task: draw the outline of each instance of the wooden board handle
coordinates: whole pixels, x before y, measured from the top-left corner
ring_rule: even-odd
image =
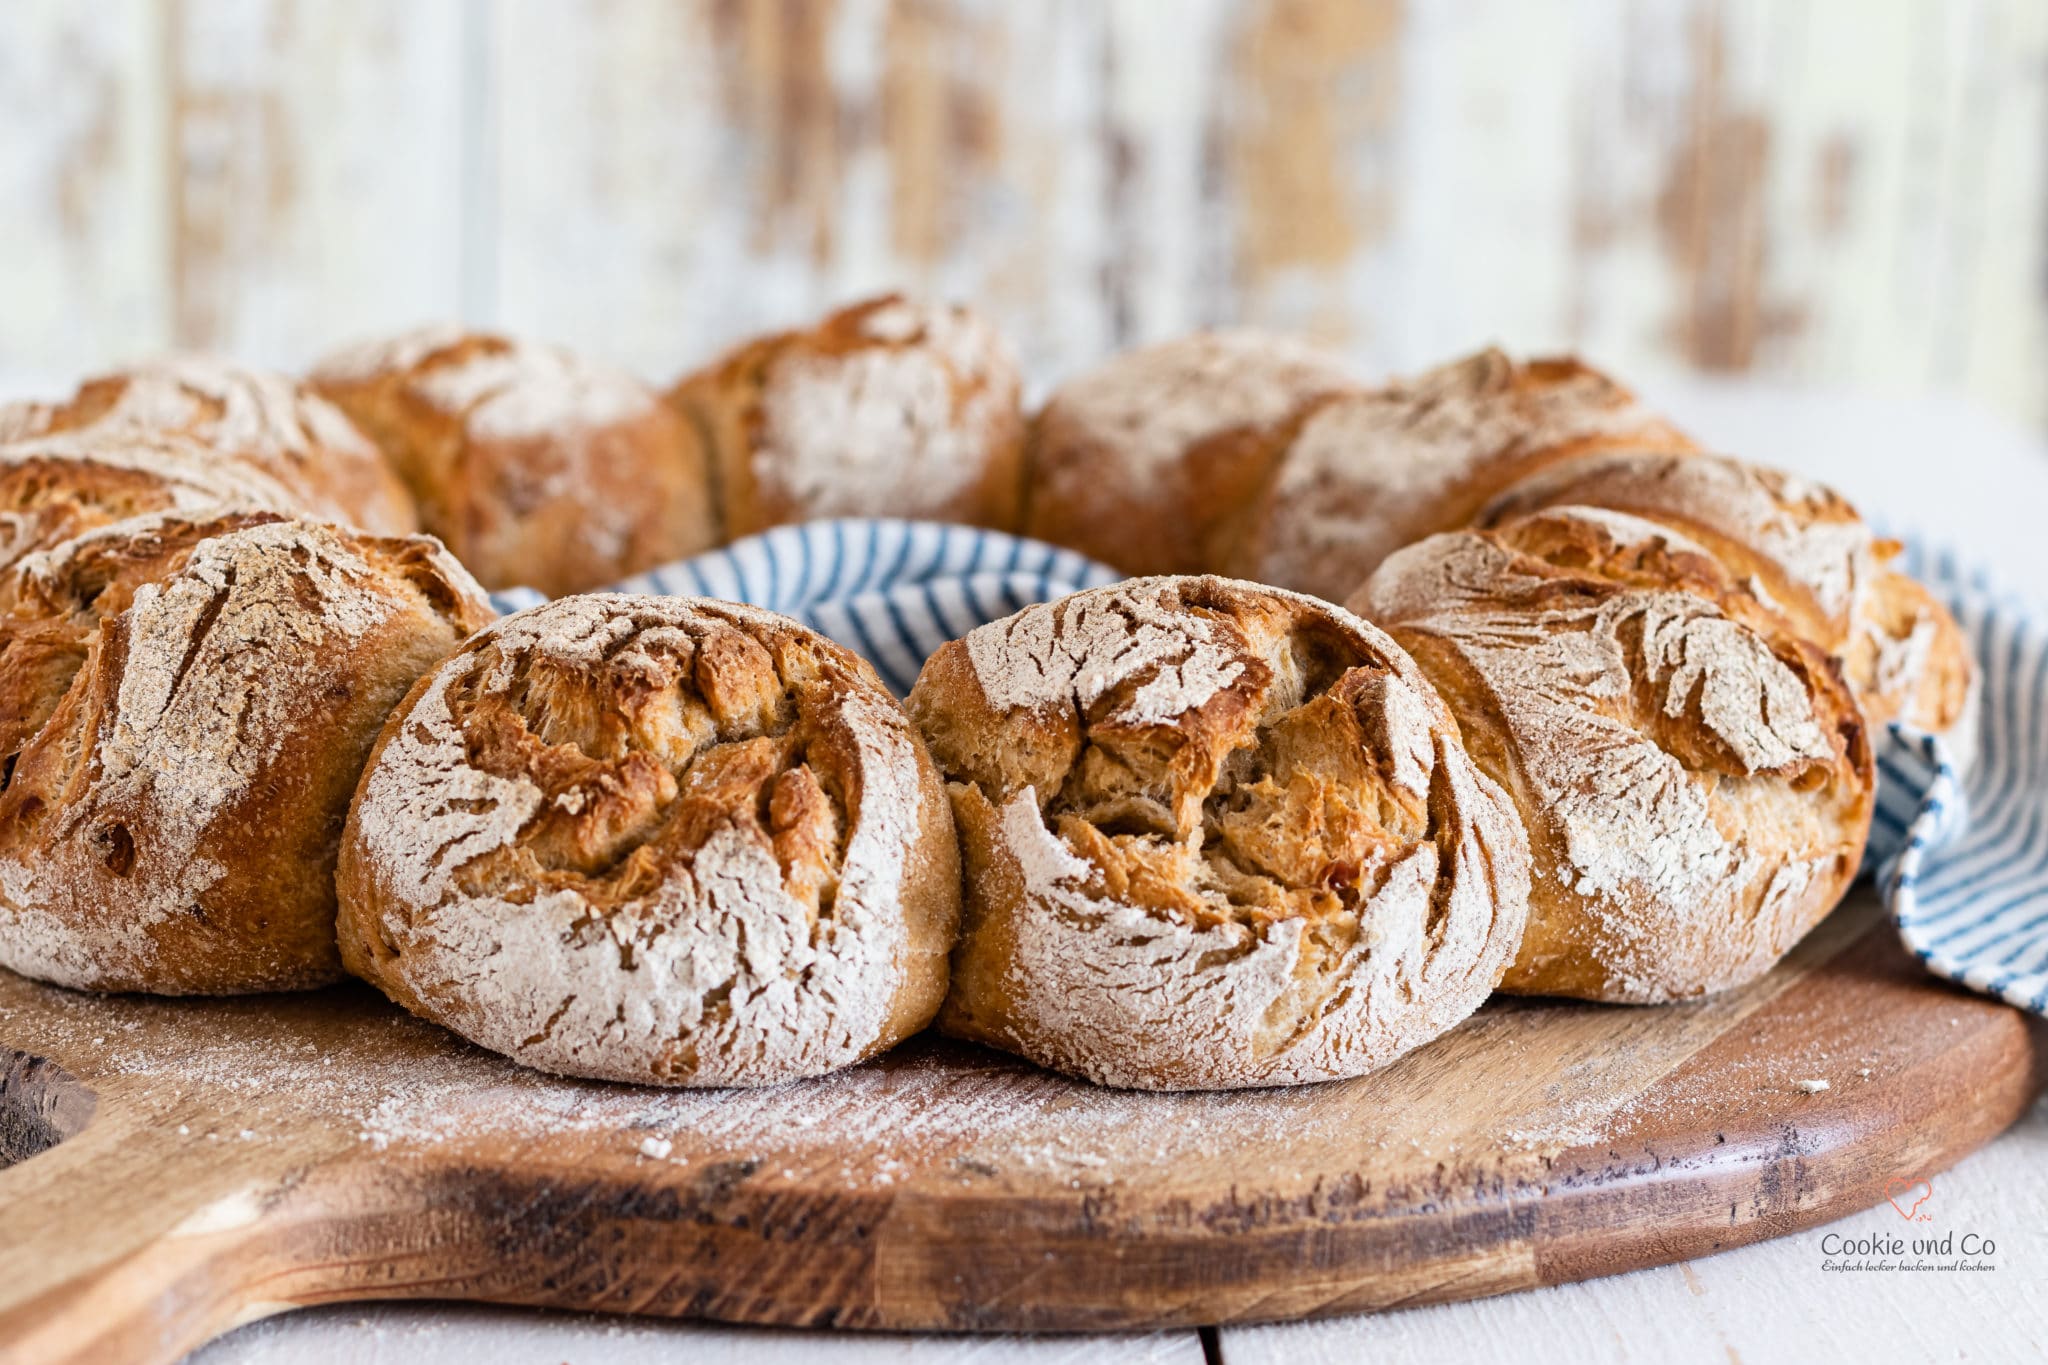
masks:
[[[250,1254],[259,1252],[267,1212],[290,1182],[279,1168],[291,1162],[290,1152],[228,1134],[178,1133],[175,1117],[125,1102],[116,1084],[96,1095],[47,1062],[13,1051],[0,1078],[0,1109],[13,1114],[1,1149],[12,1162],[0,1174],[0,1363],[46,1365],[52,1362],[173,1361],[226,1327],[269,1310],[249,1307],[242,1290]]]

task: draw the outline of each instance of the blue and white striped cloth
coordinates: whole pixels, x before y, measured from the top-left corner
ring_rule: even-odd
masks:
[[[1909,548],[1904,566],[1950,605],[1972,642],[1981,670],[1981,729],[1974,766],[1963,778],[1941,740],[1894,725],[1879,741],[1880,792],[1865,868],[1875,877],[1908,947],[1936,974],[2048,1015],[2048,611],[1996,593],[1981,575],[1966,574],[1950,559]],[[793,617],[865,656],[899,696],[908,691],[926,657],[943,642],[1030,604],[1118,580],[1120,574],[1073,552],[992,531],[912,520],[848,519],[784,526],[614,585],[615,591],[701,595],[752,603]],[[514,611],[545,600],[529,589],[494,594],[499,610]]]
[[[1961,775],[1941,741],[1896,725],[1881,748],[1879,805],[1867,861],[1907,946],[1933,973],[2039,1014],[2048,1014],[2048,608],[1994,589],[1983,574],[1964,571],[1951,557],[1910,545],[1903,566],[1946,602],[1965,631],[1980,669],[1979,725],[1973,764]]]

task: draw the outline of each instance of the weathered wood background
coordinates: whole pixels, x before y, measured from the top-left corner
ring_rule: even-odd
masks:
[[[1123,343],[1229,318],[1307,329],[1348,347],[1373,369],[1414,367],[1492,338],[1522,349],[1576,346],[1634,375],[1705,369],[1901,391],[1957,389],[2032,423],[2048,422],[2048,10],[2042,0],[1241,0],[351,0],[5,0],[0,23],[0,366],[58,374],[172,344],[292,364],[342,337],[424,317],[459,316],[569,341],[665,377],[733,336],[893,283],[978,301],[1008,324],[1041,380]]]

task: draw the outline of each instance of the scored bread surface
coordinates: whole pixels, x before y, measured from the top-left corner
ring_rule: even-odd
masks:
[[[1337,359],[1280,335],[1245,328],[1198,333],[1116,355],[1059,386],[1033,422],[1028,446],[1024,533],[1074,549],[1133,574],[1201,573],[1226,563],[1296,430],[1324,400],[1357,387],[1357,381]]]
[[[1225,571],[1343,601],[1388,554],[1426,535],[1463,525],[1502,486],[1552,462],[1601,448],[1691,449],[1691,442],[1609,377],[1573,359],[1518,361],[1490,349],[1403,381],[1340,398],[1319,408],[1294,439],[1250,534]]]
[[[915,731],[864,661],[794,622],[757,609],[705,599],[601,595],[566,598],[498,622],[425,679],[393,714],[360,786],[341,864],[341,946],[348,966],[412,1010],[527,1064],[566,1074],[667,1084],[761,1085],[828,1071],[882,1050],[927,1023],[945,990],[945,959],[958,918],[958,857],[940,785]]]
[[[894,516],[949,520],[1012,530],[1016,522],[1023,432],[1021,381],[1013,351],[995,328],[967,308],[924,304],[892,294],[841,309],[810,329],[761,337],[677,384],[669,400],[694,421],[715,453],[724,536],[732,540],[774,525],[825,517]]]
[[[25,559],[0,582],[0,959],[23,974],[73,987],[177,993],[230,993],[315,986],[335,979],[333,863],[348,799],[384,715],[419,675],[491,614],[474,582],[438,545],[424,538],[380,539],[263,512],[215,515],[155,514],[108,525]]]
[[[338,408],[284,375],[239,367],[204,355],[171,355],[84,382],[71,400],[57,404],[26,402],[0,406],[0,443],[59,433],[110,440],[132,431],[188,437],[214,463],[242,466],[288,490],[296,509],[313,518],[350,524],[380,535],[407,534],[419,528],[411,498],[379,451]]]
[[[1553,467],[1502,492],[1474,522],[1491,526],[1546,506],[1591,505],[1626,512],[1685,531],[1722,562],[1760,606],[1839,661],[1873,726],[1897,719],[1950,738],[1958,758],[1966,758],[1974,740],[1974,672],[1964,638],[1949,613],[1916,582],[1883,566],[1899,546],[1878,540],[1846,500],[1825,486],[1726,456],[1617,453],[1576,459]]]
[[[525,584],[550,595],[589,589],[710,547],[718,538],[705,453],[695,431],[635,377],[557,347],[452,327],[430,326],[340,351],[317,366],[311,382],[375,440],[416,499],[423,526],[440,537],[492,589]]]
[[[1858,868],[1873,800],[1873,766],[1861,714],[1824,653],[1741,606],[1738,589],[1706,547],[1672,530],[1622,513],[1566,506],[1485,531],[1446,532],[1394,554],[1351,603],[1383,624],[1409,649],[1459,716],[1475,759],[1514,794],[1528,829],[1535,863],[1528,930],[1504,988],[1636,1003],[1684,998],[1732,987],[1765,971],[1837,902]]]
[[[224,463],[213,452],[184,436],[133,429],[96,431],[30,438],[0,447],[0,573],[30,554],[53,548],[72,537],[136,515],[174,511],[197,513],[234,509],[266,510],[286,514],[303,511],[294,493],[258,469]]]
[[[1482,1002],[1515,949],[1527,894],[1527,846],[1510,802],[1465,756],[1450,717],[1413,664],[1385,635],[1339,608],[1277,590],[1212,578],[1156,578],[1080,593],[984,626],[933,654],[908,702],[948,782],[963,845],[968,897],[943,1028],[1101,1083],[1134,1088],[1228,1088],[1359,1075],[1442,1032]]]

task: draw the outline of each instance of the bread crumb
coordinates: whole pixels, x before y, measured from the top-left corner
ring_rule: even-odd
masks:
[[[1824,1079],[1805,1079],[1796,1082],[1795,1088],[1804,1094],[1816,1094],[1830,1090],[1830,1083]]]
[[[654,1159],[664,1159],[671,1153],[673,1145],[670,1140],[657,1137],[649,1137],[642,1140],[638,1150],[644,1156]]]

